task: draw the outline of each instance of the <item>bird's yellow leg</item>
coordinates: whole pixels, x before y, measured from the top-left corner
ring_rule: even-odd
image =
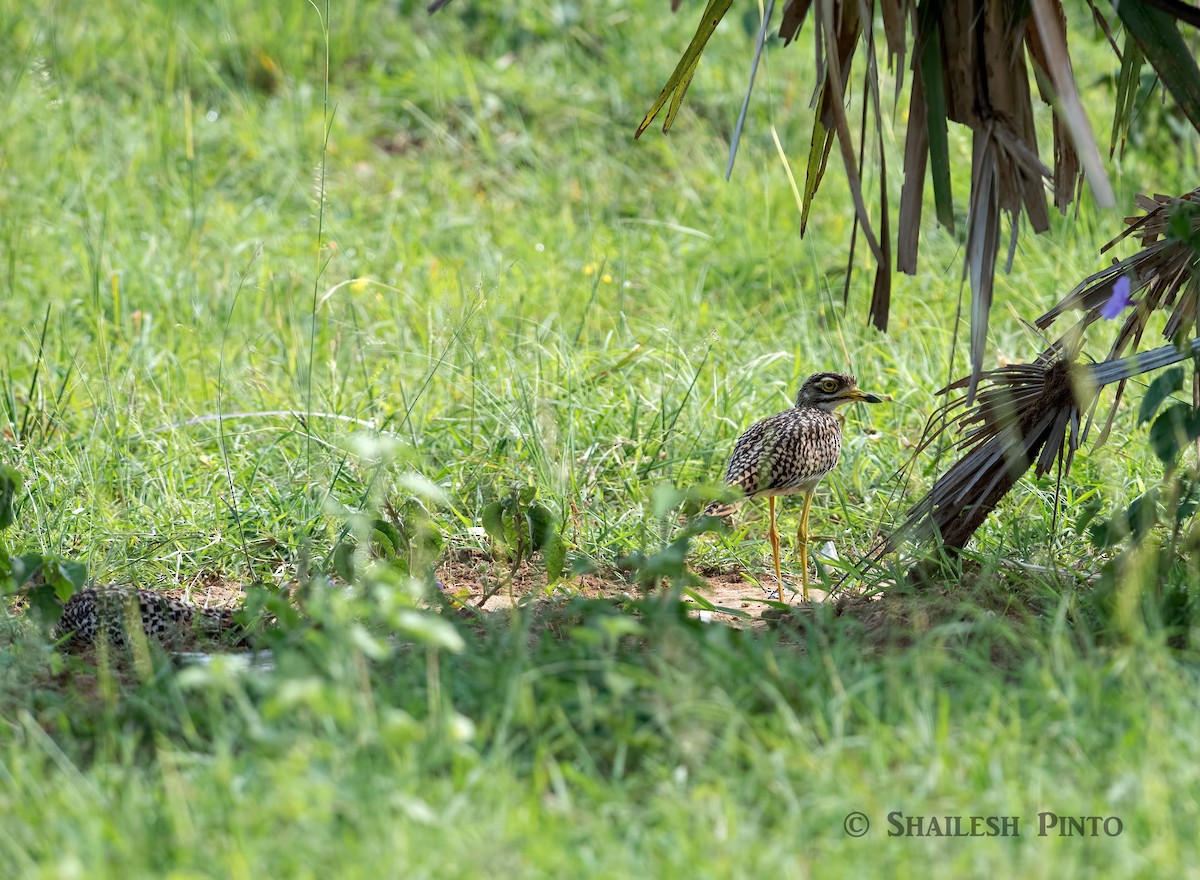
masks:
[[[801,572],[802,570],[802,593],[804,602],[809,602],[808,589],[808,558],[807,545],[809,536],[808,527],[808,521],[813,495],[813,490],[809,490],[805,495],[802,512],[797,534],[797,540],[799,545]]]
[[[780,539],[776,524],[775,496],[768,496],[770,525],[768,534],[772,549],[775,574],[777,579],[779,600],[784,602],[784,597],[780,565]]]

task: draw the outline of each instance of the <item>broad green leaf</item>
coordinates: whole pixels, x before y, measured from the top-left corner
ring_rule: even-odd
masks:
[[[1098,497],[1091,497],[1079,510],[1079,514],[1076,518],[1074,525],[1074,531],[1078,534],[1082,534],[1095,519],[1103,508],[1103,504]]]
[[[45,561],[40,554],[26,554],[9,558],[9,572],[12,588],[17,589],[25,585],[44,565]]]
[[[1089,538],[1094,547],[1101,550],[1113,547],[1132,534],[1135,541],[1140,539],[1154,526],[1158,523],[1158,511],[1159,493],[1157,489],[1152,489],[1133,499],[1124,512],[1109,519],[1094,522],[1089,530]]]
[[[48,582],[52,583],[56,594],[61,601],[66,602],[75,592],[83,587],[87,579],[86,566],[82,563],[61,559],[57,559],[52,568],[48,568],[46,572]]]
[[[665,516],[685,498],[686,493],[676,487],[669,484],[660,484],[654,488],[651,504],[651,515],[656,518]]]
[[[1193,483],[1187,483],[1182,497],[1176,508],[1175,515],[1175,522],[1177,526],[1181,525],[1189,519],[1200,507],[1200,487]]]
[[[497,501],[488,504],[481,510],[481,524],[491,539],[497,543],[504,544],[506,539],[503,517],[503,504]]]
[[[372,523],[372,542],[375,546],[379,555],[383,558],[392,558],[401,551],[403,542],[400,533],[393,524],[385,520],[376,518]]]
[[[694,37],[656,100],[635,133],[635,138],[639,138],[670,98],[671,105],[663,125],[663,133],[668,132],[681,104],[685,92],[698,66],[703,50],[721,20],[732,5],[732,0],[709,0]]]
[[[28,589],[25,594],[36,615],[47,623],[54,624],[61,618],[63,611],[63,602],[58,598],[55,586],[47,582]]]
[[[1106,550],[1118,544],[1128,533],[1128,527],[1117,516],[1110,519],[1093,521],[1088,529],[1089,542],[1098,550]]]
[[[688,535],[684,534],[648,558],[644,559],[638,569],[639,578],[644,583],[652,582],[662,578],[667,578],[674,581],[682,578],[685,571],[686,561],[690,540]]]
[[[1168,220],[1168,239],[1185,244],[1200,257],[1200,206],[1190,202],[1182,202],[1172,207]]]
[[[456,653],[462,651],[466,644],[454,626],[433,613],[409,610],[405,610],[398,613],[395,618],[396,628],[406,633],[411,637],[426,644],[443,648]]]
[[[1159,520],[1158,510],[1159,502],[1159,493],[1157,489],[1152,489],[1132,500],[1127,510],[1126,516],[1135,541],[1144,537]]]
[[[390,654],[391,650],[388,643],[371,635],[363,625],[356,623],[350,627],[348,632],[351,642],[367,657],[376,661],[384,659]]]
[[[1137,425],[1141,425],[1150,421],[1154,416],[1163,402],[1172,394],[1181,390],[1184,378],[1184,371],[1182,367],[1173,367],[1158,375],[1150,384],[1147,389],[1140,405]]]
[[[1190,439],[1190,425],[1193,420],[1191,406],[1181,403],[1175,403],[1162,412],[1154,421],[1151,427],[1149,437],[1151,448],[1159,459],[1165,464],[1170,465],[1176,460],[1180,451]]]
[[[543,549],[557,532],[557,525],[554,515],[543,505],[537,504],[527,509],[526,514],[529,521],[531,542],[534,548]]]
[[[577,555],[572,558],[569,570],[572,576],[578,576],[595,573],[599,567],[593,559],[583,555]]]
[[[554,582],[560,579],[564,572],[566,556],[566,544],[558,533],[554,532],[542,547],[542,551],[544,555],[548,581]]]
[[[396,485],[410,492],[419,498],[436,505],[448,506],[450,502],[448,497],[443,489],[422,475],[410,472],[399,475],[396,479]]]

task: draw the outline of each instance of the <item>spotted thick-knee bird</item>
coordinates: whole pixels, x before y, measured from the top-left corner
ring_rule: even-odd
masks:
[[[834,412],[840,406],[854,402],[881,403],[884,398],[859,390],[854,376],[831,372],[812,374],[802,385],[792,408],[769,417],[751,426],[735,443],[725,478],[726,483],[742,491],[744,498],[732,503],[714,502],[704,512],[711,516],[727,516],[743,500],[766,496],[769,502],[770,520],[768,536],[771,542],[775,573],[783,600],[778,534],[775,515],[775,495],[804,494],[804,502],[797,535],[800,553],[803,598],[808,601],[808,520],[814,489],[837,464],[842,444],[842,422]]]
[[[125,647],[130,628],[141,628],[147,637],[155,639],[168,648],[187,643],[197,635],[209,639],[215,639],[231,631],[236,634],[236,644],[245,644],[244,634],[239,633],[232,610],[201,608],[152,591],[123,587],[104,586],[84,589],[76,593],[65,603],[62,617],[55,629],[55,638],[63,640],[64,646],[75,649],[92,645],[101,638],[106,638],[116,647]]]

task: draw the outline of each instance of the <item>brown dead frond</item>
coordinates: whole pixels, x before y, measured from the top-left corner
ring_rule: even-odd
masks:
[[[906,519],[876,556],[893,549],[905,538],[923,540],[940,535],[945,546],[953,551],[961,550],[993,509],[1032,465],[1038,477],[1058,466],[1060,476],[1068,471],[1081,441],[1080,417],[1092,404],[1103,387],[1200,355],[1200,337],[1181,345],[1170,345],[1118,359],[1089,364],[1075,362],[1075,348],[1052,349],[1033,363],[1011,365],[985,373],[974,405],[967,405],[966,395],[948,401],[932,415],[914,457],[923,453],[949,430],[963,434],[954,444],[963,454],[909,511]],[[940,392],[966,387],[970,378],[963,378]]]
[[[1030,364],[1014,364],[985,373],[975,405],[966,407],[966,395],[947,402],[932,418],[916,454],[920,454],[951,427],[964,435],[954,445],[964,454],[909,511],[907,519],[892,537],[891,548],[902,535],[924,540],[939,534],[947,548],[961,549],[1013,485],[1036,461],[1036,474],[1046,474],[1058,461],[1066,468],[1078,447],[1080,411],[1087,402],[1087,390],[1081,393],[1070,362],[1065,357],[1056,356]],[[943,393],[968,385],[969,377],[943,389]],[[963,409],[957,417],[949,418],[951,411]]]

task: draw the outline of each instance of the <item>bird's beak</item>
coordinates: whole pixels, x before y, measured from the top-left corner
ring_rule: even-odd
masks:
[[[844,399],[851,401],[868,403],[872,404],[885,402],[886,398],[875,395],[856,388],[847,391],[842,395]]]

